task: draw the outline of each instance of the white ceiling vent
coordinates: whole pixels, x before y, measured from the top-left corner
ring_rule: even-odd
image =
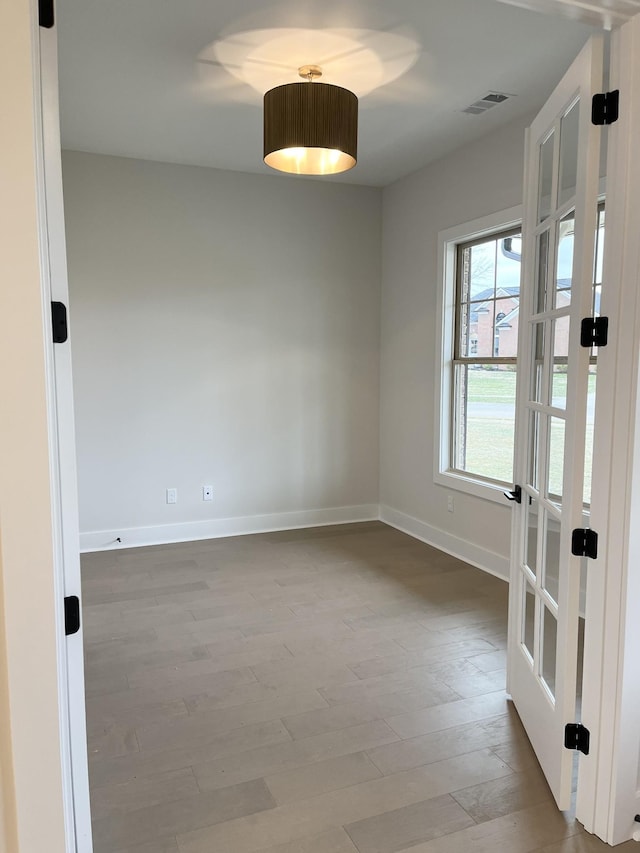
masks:
[[[461,111],[464,113],[474,115],[479,115],[496,106],[503,103],[514,96],[509,94],[494,92],[490,92],[480,99],[476,101],[466,108]]]

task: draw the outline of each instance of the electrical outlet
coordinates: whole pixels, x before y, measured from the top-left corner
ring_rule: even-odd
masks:
[[[213,501],[213,489],[212,485],[206,485],[202,487],[202,501]]]
[[[447,508],[450,513],[454,513],[454,499],[453,495],[448,495],[447,504]]]
[[[166,493],[166,504],[177,504],[177,488],[167,488]]]

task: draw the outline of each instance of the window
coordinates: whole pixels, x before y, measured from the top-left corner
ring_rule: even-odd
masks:
[[[439,281],[445,284],[439,290],[437,351],[440,361],[436,376],[436,464],[433,478],[439,484],[504,504],[502,489],[513,482],[517,352],[521,262],[521,206],[448,230],[439,235]]]
[[[433,478],[439,484],[503,503],[502,488],[513,483],[518,325],[521,269],[520,208],[513,209],[451,229],[439,235],[440,260],[439,281],[445,283],[439,294],[438,352],[440,359],[436,380],[436,467]],[[557,255],[556,298],[570,302],[573,252],[573,221],[568,219],[561,231]],[[587,508],[590,498],[597,363],[597,348],[591,350],[587,411],[584,503]],[[568,324],[556,327],[551,360],[553,364],[552,398],[560,403],[566,393],[566,370],[568,347]],[[602,286],[602,268],[605,225],[604,202],[599,202],[593,284],[593,315],[599,317]],[[536,343],[536,365],[542,371],[543,355]],[[562,469],[560,457],[557,467],[558,476]]]
[[[513,229],[458,245],[456,250],[455,331],[452,366],[452,430],[450,446],[450,470],[484,480],[506,485],[512,483],[514,446],[518,331],[521,260],[521,235],[519,229]]]

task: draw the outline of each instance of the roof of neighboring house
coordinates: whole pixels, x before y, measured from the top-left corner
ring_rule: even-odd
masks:
[[[495,292],[496,298],[518,297],[520,293],[520,286],[506,287],[498,287]],[[471,301],[477,303],[487,301],[494,298],[494,288],[487,288],[473,297]]]
[[[493,288],[488,288],[479,293],[473,301],[471,315],[471,320],[477,322],[479,312],[489,310],[488,306],[489,298],[493,299]],[[507,329],[512,325],[520,310],[520,306],[518,303],[512,310],[496,323],[496,329]],[[496,289],[496,296],[498,299],[506,297],[518,298],[520,295],[520,287],[500,287]],[[562,291],[571,289],[571,278],[559,278],[557,281],[558,290]],[[600,293],[596,290],[595,297],[595,313],[597,317],[600,313]]]

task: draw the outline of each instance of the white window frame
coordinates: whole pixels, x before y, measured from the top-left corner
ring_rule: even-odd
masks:
[[[442,231],[438,235],[438,281],[436,336],[435,415],[434,482],[439,485],[505,505],[504,486],[485,481],[470,474],[466,475],[451,469],[450,462],[452,431],[453,368],[456,300],[456,258],[458,245],[521,226],[523,211],[522,204]]]

